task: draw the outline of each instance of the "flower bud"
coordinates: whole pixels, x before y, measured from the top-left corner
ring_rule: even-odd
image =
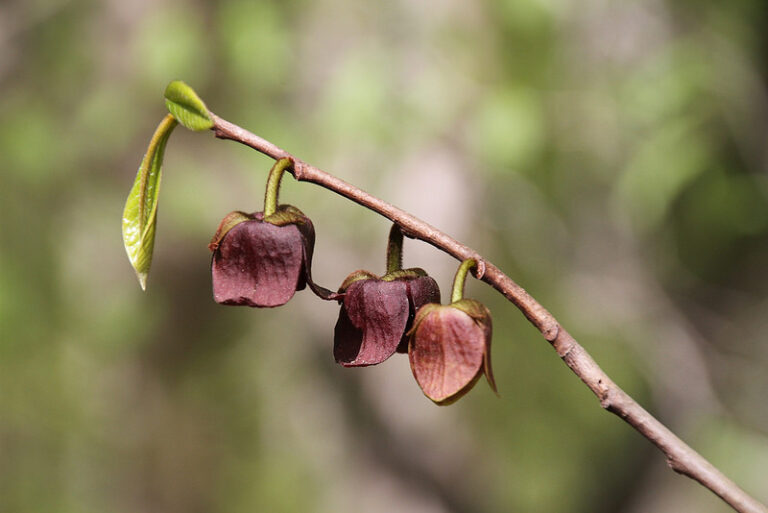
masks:
[[[421,269],[408,269],[391,272],[381,278],[366,271],[357,271],[349,275],[340,288],[338,293],[343,293],[342,305],[334,335],[334,355],[337,362],[344,366],[363,366],[379,364],[394,354],[401,342],[407,342],[407,332],[419,307],[427,303],[440,301],[440,293],[437,283]]]
[[[265,219],[262,211],[254,213],[232,212],[223,219],[209,246],[213,252],[212,267],[213,293],[216,302],[228,305],[245,305],[253,307],[275,307],[287,303],[296,291],[304,288],[309,278],[315,235],[312,223],[299,209],[289,205],[280,205],[274,213]]]
[[[490,311],[482,304],[470,299],[462,299],[447,305],[429,303],[418,310],[409,334],[409,359],[414,376],[425,395],[437,404],[446,405],[456,401],[472,388],[479,378],[484,373],[492,389],[496,391],[490,363],[490,349],[492,326]]]

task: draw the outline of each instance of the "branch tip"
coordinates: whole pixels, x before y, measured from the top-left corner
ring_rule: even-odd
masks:
[[[476,263],[474,275],[475,275],[476,279],[481,280],[485,274],[486,270],[486,265],[485,261],[481,256],[476,254],[473,258],[475,259]]]

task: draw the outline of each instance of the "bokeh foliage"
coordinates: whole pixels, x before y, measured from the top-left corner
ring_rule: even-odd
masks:
[[[467,295],[487,303],[494,315],[493,358],[501,399],[479,386],[451,408],[437,408],[422,396],[403,357],[369,369],[343,369],[333,363],[330,346],[337,307],[301,293],[280,310],[222,308],[211,301],[208,241],[222,215],[234,209],[260,210],[269,159],[206,134],[176,131],[166,153],[153,273],[147,294],[140,291],[122,248],[119,223],[124,200],[152,131],[165,112],[162,90],[174,78],[194,86],[211,110],[433,223],[482,252],[547,305],[624,388],[747,489],[768,502],[764,476],[768,463],[768,345],[763,324],[768,317],[767,40],[768,11],[761,0],[682,2],[659,0],[621,2],[530,0],[352,2],[348,0],[100,2],[85,0],[6,1],[0,7],[0,395],[0,512],[448,511],[454,512],[655,511],[728,511],[711,493],[672,473],[645,440],[606,413],[518,313],[488,287],[470,282]],[[383,270],[387,222],[313,186],[286,180],[282,197],[311,216],[318,232],[314,277],[333,288],[353,269]],[[405,264],[428,268],[448,293],[456,263],[422,244],[406,242]]]

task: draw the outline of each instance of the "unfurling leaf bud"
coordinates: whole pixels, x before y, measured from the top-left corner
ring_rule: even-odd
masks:
[[[172,81],[167,87],[165,91],[166,105],[169,111],[182,125],[191,130],[196,131],[206,130],[212,128],[214,124],[211,114],[204,103],[193,89],[185,83],[181,81]]]
[[[275,307],[287,303],[296,291],[304,288],[309,278],[315,235],[312,223],[299,209],[289,205],[280,205],[274,213],[265,218],[262,212],[247,214],[240,212],[232,212],[223,219],[209,247],[213,252],[212,266],[213,294],[216,302],[228,305],[245,305],[255,307]]]
[[[161,122],[157,128],[151,140],[147,151],[141,163],[132,188],[126,201],[122,222],[123,241],[130,261],[135,270],[142,289],[146,289],[146,282],[153,254],[157,216],[157,209],[161,179],[163,158],[166,145],[169,137],[177,123],[173,116],[169,114]]]

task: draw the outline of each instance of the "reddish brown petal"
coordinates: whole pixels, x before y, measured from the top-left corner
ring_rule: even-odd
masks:
[[[363,337],[363,332],[352,324],[347,313],[346,308],[342,306],[340,312],[335,328],[334,335],[334,356],[336,361],[341,364],[347,366],[352,366],[359,356]]]
[[[428,276],[422,276],[408,281],[409,289],[409,299],[417,311],[422,305],[429,303],[440,303],[440,293],[439,288],[435,280]]]
[[[269,217],[266,221],[277,226],[284,226],[290,224],[295,225],[299,230],[303,238],[304,252],[304,266],[297,284],[296,290],[302,290],[308,285],[315,295],[325,300],[338,300],[339,294],[321,286],[315,283],[312,278],[312,262],[315,239],[315,233],[313,225],[310,219],[306,216],[297,208],[291,205],[283,204],[278,207],[276,212]],[[263,214],[258,212],[257,219],[263,219]]]
[[[411,279],[405,280],[408,290],[407,294],[409,301],[409,316],[406,329],[397,348],[397,352],[402,353],[407,353],[408,349],[408,341],[409,337],[407,333],[411,328],[416,311],[422,306],[429,303],[440,303],[440,293],[439,288],[435,280],[428,276],[424,275]]]
[[[345,366],[362,366],[378,364],[390,357],[395,351],[405,329],[408,319],[408,308],[407,287],[402,281],[386,282],[376,279],[355,281],[347,288],[339,318],[336,326],[334,340],[334,354],[336,361]]]
[[[425,315],[420,316],[412,337],[409,349],[409,358],[414,376],[426,396],[438,404],[449,404],[459,398],[473,386],[482,371],[486,346],[486,331],[474,319],[465,313],[448,305],[435,307]]]
[[[304,238],[296,225],[277,226],[257,220],[243,222],[231,229],[221,241],[213,256],[212,269],[214,300],[222,304],[272,307],[284,304],[294,295],[303,273],[304,249]]]
[[[306,286],[308,280],[311,280],[311,266],[315,241],[315,232],[314,227],[310,219],[306,216],[297,208],[291,205],[285,204],[281,204],[278,208],[275,214],[269,217],[268,222],[279,226],[295,225],[302,237],[304,266],[297,282],[296,290],[303,290]]]

